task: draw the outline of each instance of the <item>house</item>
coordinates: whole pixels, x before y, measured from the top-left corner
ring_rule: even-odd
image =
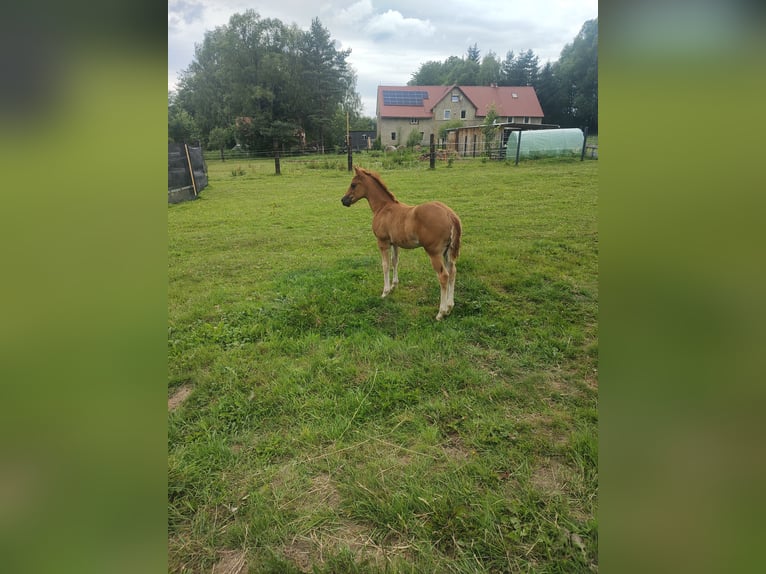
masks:
[[[466,125],[478,125],[484,121],[489,110],[495,108],[498,123],[525,124],[542,124],[543,112],[533,86],[454,86],[379,86],[377,96],[377,132],[380,136],[382,147],[405,145],[412,130],[420,132],[422,145],[429,143],[431,134],[435,134],[437,142],[441,127],[454,127],[459,121]]]

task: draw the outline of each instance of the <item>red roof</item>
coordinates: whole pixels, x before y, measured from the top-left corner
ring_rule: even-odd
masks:
[[[484,118],[490,106],[494,104],[498,116],[507,117],[543,117],[543,112],[533,86],[507,86],[497,87],[475,86],[460,86],[459,88],[476,107],[476,115]]]
[[[475,107],[477,117],[485,117],[490,106],[494,105],[498,116],[505,117],[543,117],[544,115],[533,86],[502,86],[498,87],[482,86],[379,86],[377,96],[378,113],[380,117],[397,118],[432,118],[432,109],[445,97],[451,94],[454,88],[460,90]],[[385,105],[383,94],[384,89],[387,92],[427,92],[428,97],[422,101],[424,106]]]
[[[432,118],[432,108],[443,98],[450,86],[378,86],[377,101],[378,112],[381,117],[387,117],[428,118]],[[383,91],[407,92],[428,92],[428,98],[423,100],[423,106],[404,106],[400,105],[392,106],[388,106],[384,105]]]

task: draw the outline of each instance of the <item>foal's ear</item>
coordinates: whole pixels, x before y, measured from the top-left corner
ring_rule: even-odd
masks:
[[[355,172],[358,176],[362,170],[357,166],[354,166],[354,167]]]

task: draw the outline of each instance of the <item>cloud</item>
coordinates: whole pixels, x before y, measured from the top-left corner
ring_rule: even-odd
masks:
[[[344,26],[351,26],[359,23],[373,14],[372,0],[359,0],[359,1],[344,9],[340,10],[339,14],[335,18],[338,23]]]
[[[202,22],[203,15],[205,8],[202,4],[193,0],[171,0],[168,4],[168,31],[180,29],[196,22]]]
[[[370,40],[381,42],[391,40],[414,39],[434,36],[435,28],[430,20],[413,17],[405,17],[399,10],[389,9],[384,12],[375,11],[372,0],[359,0],[354,3],[332,15],[328,14],[332,27],[351,36],[359,36],[360,34]]]
[[[397,38],[404,39],[414,37],[428,37],[433,36],[435,29],[429,20],[423,20],[416,18],[406,18],[400,12],[393,10],[388,10],[387,12],[376,15],[368,22],[364,28],[367,33],[371,35],[373,39],[380,41]]]

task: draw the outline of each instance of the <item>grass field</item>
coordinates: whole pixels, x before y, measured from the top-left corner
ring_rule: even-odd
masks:
[[[452,315],[435,323],[439,286],[424,250],[401,251],[398,289],[382,300],[382,272],[366,201],[345,209],[340,202],[351,178],[342,156],[310,163],[282,160],[282,176],[275,176],[273,161],[208,162],[210,184],[197,201],[168,206],[169,259],[168,522],[170,572],[365,572],[597,572],[598,442],[598,308],[597,161],[561,158],[513,164],[466,159],[428,171],[428,162],[404,169],[383,169],[382,159],[359,156],[358,164],[379,171],[389,187],[405,204],[440,199],[461,215],[464,231]]]

